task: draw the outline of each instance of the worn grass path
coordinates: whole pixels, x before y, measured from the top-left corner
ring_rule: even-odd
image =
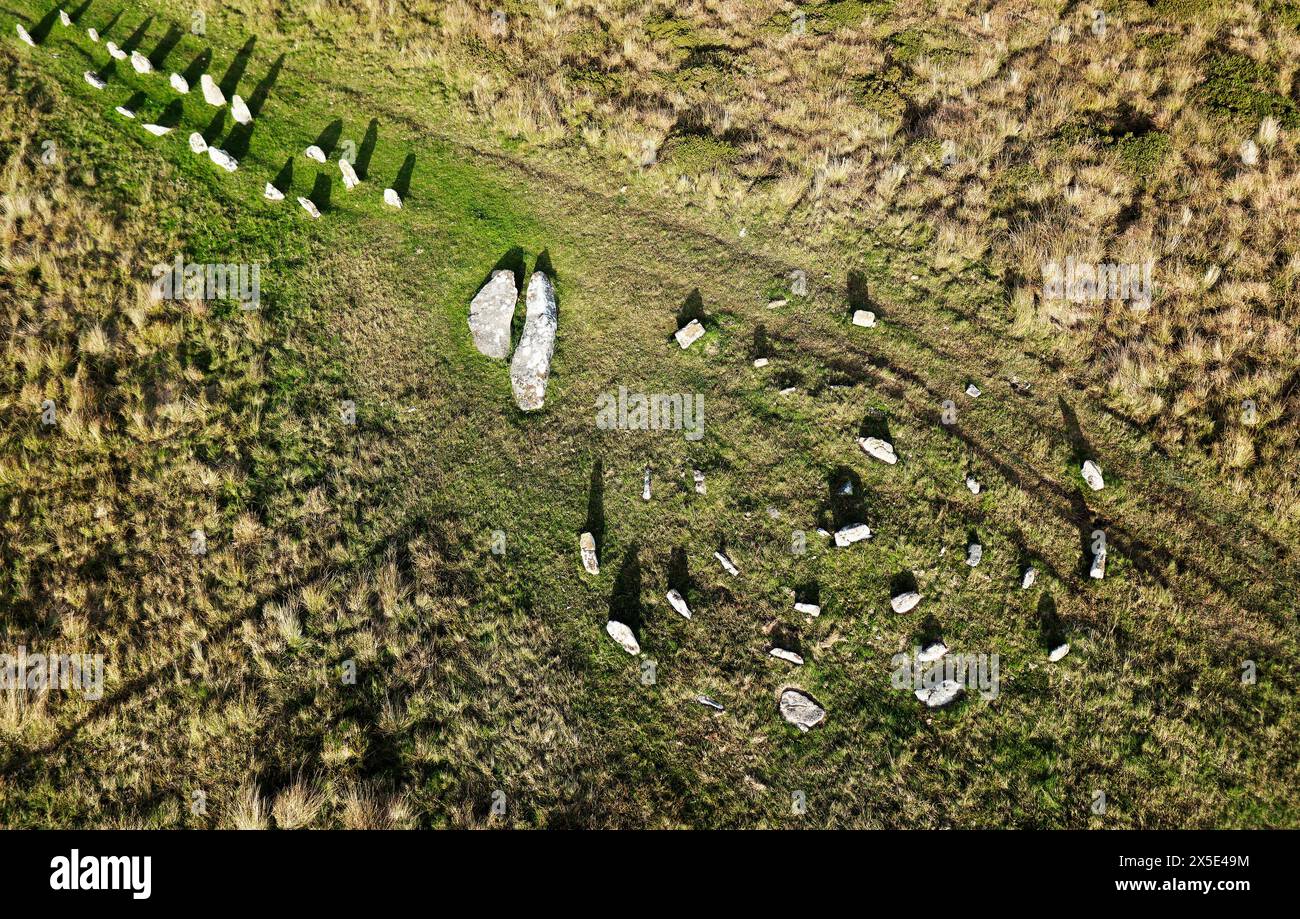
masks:
[[[518,680],[509,704],[473,716],[534,755],[552,745],[522,729],[530,688],[553,679],[570,693],[555,704],[575,744],[554,751],[581,789],[573,823],[741,825],[790,822],[789,792],[806,791],[814,825],[1087,824],[1091,789],[1114,788],[1112,825],[1292,821],[1277,730],[1292,710],[1293,678],[1275,669],[1247,697],[1236,679],[1243,656],[1281,662],[1295,650],[1291,540],[1272,533],[1264,502],[1222,494],[1206,470],[1187,469],[1007,338],[999,294],[972,270],[958,278],[933,278],[918,247],[888,224],[864,235],[852,258],[791,245],[776,227],[750,227],[743,241],[694,212],[671,216],[637,187],[626,197],[579,165],[561,172],[544,156],[500,152],[407,87],[411,80],[311,43],[287,54],[250,133],[233,129],[191,92],[176,132],[155,141],[111,110],[138,92],[137,122],[163,115],[174,99],[161,74],[138,76],[120,65],[101,94],[79,79],[107,58],[83,29],[112,15],[96,2],[69,35],[56,24],[40,48],[18,51],[61,75],[68,98],[96,124],[81,130],[138,149],[142,168],[162,156],[195,192],[227,205],[232,226],[185,227],[192,261],[268,260],[267,308],[310,317],[335,344],[342,397],[392,421],[392,451],[365,490],[349,492],[362,515],[348,568],[448,519],[467,540],[455,550],[483,574],[474,598],[487,679]],[[562,324],[546,412],[525,419],[512,409],[505,369],[477,356],[465,335],[465,304],[492,265],[514,247],[548,255],[558,276]],[[1001,653],[1006,686],[1000,699],[930,716],[888,685],[890,655],[938,629],[953,650]],[[623,385],[634,391],[706,393],[706,440],[696,446],[670,433],[597,431],[594,397]],[[334,161],[319,169],[299,154],[337,119],[363,150],[371,118],[379,121],[361,189],[344,193]],[[808,687],[831,712],[826,728],[800,737],[775,716],[775,691],[789,681]],[[884,328],[868,331],[846,325],[843,280],[851,269],[866,271]],[[419,803],[433,816],[450,806],[420,759],[400,750],[377,768],[424,791]],[[607,615],[634,617],[657,676],[654,686],[602,633]],[[861,516],[878,535],[862,552],[826,553],[812,529]],[[684,301],[697,290],[712,331],[685,354],[669,341]],[[894,468],[871,463],[852,442],[865,425],[886,423],[903,460]],[[576,534],[601,518],[603,575],[592,583],[578,576]],[[1077,650],[1056,670],[1046,671],[1041,621],[1056,610]],[[671,548],[682,549],[695,621],[680,621],[661,599],[675,568]],[[914,570],[927,600],[911,618],[887,612],[890,580]],[[241,170],[228,176],[184,147],[189,129],[240,154]],[[239,85],[262,81],[291,42],[261,34]],[[1083,569],[1088,532],[1105,528],[1112,550],[1106,582],[1091,583]],[[812,294],[770,311],[767,295],[793,267],[809,270]],[[549,635],[526,663],[499,649],[539,620]],[[766,628],[809,659],[797,673],[766,657]],[[213,74],[236,58],[245,36],[212,28]],[[564,806],[532,775],[522,797],[553,823]],[[818,595],[824,616],[809,624],[790,614],[787,587]],[[1107,470],[1108,490],[1086,495],[1076,469],[1085,451]],[[403,211],[384,209],[378,195],[415,157]],[[293,159],[294,182],[284,203],[263,203],[260,189]],[[167,58],[178,70],[209,44],[185,35]],[[276,263],[284,237],[314,241],[310,258]],[[970,572],[960,561],[972,529],[987,548],[984,565]],[[1019,566],[1032,557],[1045,573],[1035,592],[1018,592]],[[721,545],[739,562],[743,577],[731,582],[710,560]],[[311,192],[327,213],[313,224],[292,200]],[[495,778],[508,789],[528,756],[510,755]],[[640,470],[654,467],[656,501],[640,503]],[[104,39],[131,36],[143,15],[127,13]],[[944,398],[958,403],[960,423],[946,429],[937,418]],[[708,498],[690,493],[690,467],[707,470]],[[728,705],[718,718],[690,701],[700,692]],[[139,39],[146,54],[166,30],[161,17]],[[809,555],[790,554],[792,530],[809,533]],[[487,552],[492,530],[506,532],[506,556]],[[1030,398],[1010,392],[1011,373],[1034,384]],[[968,469],[986,484],[977,498],[961,486]],[[759,347],[774,359],[764,372],[749,366]],[[975,402],[960,394],[970,379],[985,390]],[[293,275],[279,301],[274,268]],[[855,484],[851,501],[832,494],[845,480]],[[290,744],[283,761],[312,754]]]

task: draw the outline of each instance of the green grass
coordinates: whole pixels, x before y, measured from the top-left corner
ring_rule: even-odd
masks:
[[[20,92],[41,84],[59,102],[39,123],[97,183],[83,197],[194,260],[264,262],[264,331],[230,305],[183,326],[175,351],[195,385],[222,391],[210,421],[168,434],[178,462],[192,454],[219,474],[220,491],[169,493],[149,466],[127,474],[132,521],[103,565],[111,590],[94,607],[88,639],[111,650],[109,694],[99,707],[51,700],[48,724],[7,738],[2,824],[228,826],[245,785],[273,799],[304,774],[327,794],[317,825],[356,825],[354,796],[369,788],[405,826],[487,825],[492,790],[507,792],[509,824],[528,826],[1129,826],[1295,824],[1294,563],[1269,535],[1264,509],[1219,490],[1206,471],[1160,454],[1140,428],[1084,399],[1030,346],[1008,347],[1002,293],[976,265],[939,278],[922,263],[928,229],[883,221],[845,255],[751,225],[744,240],[725,222],[638,196],[605,194],[578,162],[556,170],[526,148],[503,154],[418,84],[317,41],[294,20],[259,36],[242,85],[258,82],[282,50],[290,53],[233,176],[188,153],[183,129],[156,141],[111,112],[133,92],[146,93],[140,116],[157,115],[172,99],[162,78],[123,71],[98,94],[79,75],[103,49],[57,28],[41,49],[7,46]],[[518,246],[530,268],[544,250],[556,269],[561,332],[545,411],[526,418],[513,409],[505,367],[478,356],[464,333],[468,300],[495,263]],[[937,626],[953,651],[1001,654],[1002,695],[932,713],[889,686],[890,659]],[[598,431],[595,398],[623,384],[633,391],[705,394],[707,437],[696,445],[671,432]],[[6,539],[43,543],[41,561],[60,558],[61,499],[34,475],[6,493]],[[300,153],[335,118],[359,145],[372,118],[379,133],[365,184],[351,193]],[[34,468],[57,467],[90,492],[114,478],[12,422],[4,449]],[[185,62],[210,43],[218,76],[246,39],[236,14],[212,16],[207,42],[184,37],[171,59]],[[777,715],[776,692],[800,684],[827,706],[827,723],[802,736]],[[610,612],[640,611],[643,657],[657,662],[655,684],[602,631]],[[46,600],[5,626],[5,644],[59,640],[58,606]],[[697,289],[711,333],[685,353],[670,340],[680,307]],[[184,501],[209,504],[211,552],[200,567],[174,545],[196,510]],[[1112,537],[1107,580],[1093,584],[1081,571],[1081,533],[1097,525]],[[902,460],[892,468],[867,459],[853,443],[883,413]],[[594,504],[604,513],[600,576],[582,577],[576,543]],[[862,271],[882,328],[848,326],[845,278]],[[862,516],[877,534],[869,544],[834,551],[814,531]],[[911,570],[926,600],[908,617],[888,611],[891,578]],[[676,549],[687,559],[689,623],[665,604]],[[291,199],[313,189],[317,172],[331,179],[330,210],[312,223]],[[1113,484],[1095,496],[1077,478],[1081,435]],[[1047,611],[1053,604],[1073,650],[1059,665],[1046,663]],[[793,267],[807,271],[811,291],[778,309],[765,305]],[[416,156],[405,209],[385,210],[378,193]],[[812,623],[793,612],[787,590],[816,587],[824,612]],[[260,190],[294,156],[290,199],[269,205]],[[807,658],[797,671],[765,655],[777,636]],[[181,123],[200,130],[213,115],[192,93]],[[123,418],[105,450],[143,451]],[[756,371],[750,347],[761,324],[773,363]],[[979,569],[961,563],[970,529],[986,546]],[[1018,590],[1022,555],[1040,566],[1036,589]],[[356,430],[336,423],[340,398],[358,402]],[[732,580],[711,559],[723,546],[743,572]],[[121,369],[150,384],[159,370],[137,360]],[[274,624],[282,606],[295,610],[301,636]],[[655,500],[640,501],[641,469],[653,467]],[[1259,684],[1241,685],[1240,661],[1259,661]],[[1009,374],[1034,381],[1032,399],[1011,393]],[[1088,811],[1095,787],[1112,803],[1104,819]],[[333,677],[344,660],[358,663],[356,686]],[[940,403],[954,399],[959,425],[939,424]],[[852,501],[832,493],[846,474],[857,478]],[[690,489],[690,469],[706,471],[708,495]],[[194,789],[209,793],[208,814],[189,810]],[[724,703],[721,716],[692,702],[701,693]],[[970,470],[986,484],[978,497],[960,484]],[[791,553],[792,531],[807,533],[807,554]],[[792,814],[792,792],[807,794],[808,814]],[[236,537],[236,523],[252,518],[257,537]],[[985,389],[979,401],[961,395],[972,378]],[[495,530],[506,533],[505,555],[490,552]],[[124,15],[119,40],[144,14]]]

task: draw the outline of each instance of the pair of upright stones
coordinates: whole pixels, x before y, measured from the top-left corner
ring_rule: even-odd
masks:
[[[527,412],[543,408],[558,323],[558,310],[553,285],[545,273],[536,270],[530,278],[526,295],[526,311],[524,328],[510,365],[510,374],[513,396],[519,408]],[[513,270],[504,269],[496,271],[471,302],[468,321],[475,346],[484,356],[504,361],[510,354],[511,330],[518,294]]]

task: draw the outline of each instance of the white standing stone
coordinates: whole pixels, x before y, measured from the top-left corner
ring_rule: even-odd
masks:
[[[127,56],[126,52],[121,49],[112,41],[108,41],[106,44],[106,48],[111,56],[116,60],[124,60]]]
[[[649,467],[646,467],[643,474],[643,484],[642,499],[647,502],[651,500],[651,472]]]
[[[251,123],[252,119],[252,115],[246,103],[240,95],[234,94],[231,100],[231,114],[233,119],[238,123],[244,125]]]
[[[818,724],[825,718],[826,712],[807,695],[794,689],[787,689],[781,693],[779,705],[781,714],[784,719],[798,727],[800,731],[805,732]]]
[[[836,547],[846,547],[860,541],[871,538],[871,531],[866,524],[859,523],[848,526],[836,532],[834,536]]]
[[[131,64],[133,68],[137,73],[144,74],[152,71],[152,65],[148,58],[139,51],[132,51],[130,55]]]
[[[134,112],[124,106],[117,106],[114,111],[125,118],[134,120],[135,116]]]
[[[168,133],[172,130],[171,128],[151,123],[143,124],[144,130],[155,136],[162,136]]]
[[[965,481],[966,486],[974,496],[980,494],[981,487],[980,482],[971,475],[967,475]]]
[[[1094,553],[1092,562],[1089,573],[1091,578],[1099,580],[1104,579],[1106,566],[1106,551],[1103,549]]]
[[[302,196],[298,196],[297,200],[301,207],[314,219],[318,219],[321,215],[316,205],[309,199]]]
[[[973,398],[978,398],[981,394],[981,390],[973,383],[969,383],[965,391],[967,396]]]
[[[874,327],[876,323],[876,317],[873,312],[859,309],[854,312],[852,318],[852,325],[869,328]]]
[[[1056,662],[1067,656],[1070,650],[1070,645],[1066,642],[1050,650],[1049,657],[1049,662]]]
[[[182,75],[172,72],[169,78],[169,82],[172,88],[180,94],[184,95],[189,93],[190,88],[187,80]]]
[[[868,455],[893,466],[897,461],[897,456],[892,444],[882,439],[874,437],[860,437],[857,442],[861,449]]]
[[[264,191],[264,198],[270,201],[276,202],[284,200],[285,194],[277,188],[271,183],[267,181]]]
[[[818,604],[795,602],[794,607],[795,611],[811,617],[819,617],[821,612],[821,608]]]
[[[340,159],[339,165],[345,187],[348,191],[354,188],[361,183],[352,164],[345,159]]]
[[[58,14],[60,22],[64,27],[70,27],[72,24],[72,20],[66,12],[60,9]]]
[[[1030,566],[1025,569],[1022,579],[1022,591],[1030,588],[1035,584],[1037,573],[1036,568]]]
[[[393,188],[385,188],[383,195],[384,204],[398,209],[402,209],[402,202],[398,193]]]
[[[212,162],[219,166],[228,172],[232,172],[236,171],[238,164],[237,160],[225,151],[218,148],[209,146],[208,151],[208,155]]]
[[[322,149],[316,145],[311,145],[304,151],[304,155],[308,158],[322,164],[326,163],[327,159]]]
[[[1091,489],[1095,491],[1099,491],[1103,489],[1105,484],[1100,468],[1093,460],[1089,459],[1083,463],[1081,472],[1084,479]]]
[[[200,79],[200,85],[204,99],[210,105],[217,107],[225,105],[226,101],[224,94],[220,88],[215,82],[210,74],[204,73]]]
[[[201,133],[194,132],[189,136],[188,141],[191,151],[196,154],[201,154],[206,153],[208,146]]]
[[[967,565],[973,568],[979,565],[982,559],[982,545],[978,543],[971,543],[968,547],[968,553],[966,561]]]
[[[594,536],[589,532],[583,532],[580,537],[580,555],[583,568],[589,575],[599,575],[599,566]]]
[[[606,631],[627,653],[634,656],[640,654],[640,647],[631,629],[623,623],[611,620],[607,622]]]
[[[687,325],[675,332],[675,338],[681,348],[686,349],[705,334],[705,329],[698,319],[692,319]]]
[[[917,606],[923,597],[916,591],[907,591],[891,598],[891,607],[896,614],[903,614],[909,612]]]
[[[941,641],[935,641],[919,651],[917,656],[917,660],[922,663],[928,663],[936,661],[940,659],[948,653],[948,647]]]
[[[707,706],[721,712],[725,710],[723,705],[704,695],[697,696],[695,701],[700,704]]]
[[[769,651],[770,656],[780,659],[797,666],[803,665],[804,660],[800,655],[788,650],[778,648],[774,648]]]
[[[87,34],[93,42],[99,43],[100,38],[99,33],[93,27],[87,29]]]
[[[542,272],[535,270],[530,279],[526,295],[526,309],[524,329],[510,366],[511,385],[516,403],[521,410],[531,411],[543,408],[550,372],[550,364],[554,349],[558,322],[558,308],[551,280]]]
[[[702,496],[707,494],[707,487],[704,473],[698,469],[694,469],[693,473],[694,489],[695,493]]]
[[[22,42],[30,46],[35,47],[35,42],[29,33],[21,23],[16,23],[15,26],[18,36]]]
[[[760,369],[769,365],[769,359],[764,357],[758,358],[753,361],[753,368]]]
[[[943,680],[940,684],[932,688],[924,688],[916,690],[914,694],[930,708],[940,708],[954,701],[964,693],[964,687],[959,683],[952,680]]]
[[[666,595],[668,602],[673,609],[688,620],[692,618],[691,612],[682,594],[677,589],[671,589]]]
[[[506,268],[493,272],[489,280],[471,301],[468,322],[475,345],[479,352],[491,358],[504,359],[510,354],[511,325],[518,296],[514,273]]]
[[[106,82],[98,77],[96,74],[91,71],[86,71],[84,74],[84,78],[87,83],[97,90],[103,90],[106,86]]]
[[[720,552],[715,552],[714,556],[720,563],[724,569],[733,577],[739,574],[738,570],[727,556]]]

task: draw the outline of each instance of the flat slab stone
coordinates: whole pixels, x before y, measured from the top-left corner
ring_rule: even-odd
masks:
[[[623,623],[611,619],[606,626],[607,633],[612,638],[630,655],[639,655],[641,650],[636,638],[631,629]]]
[[[599,567],[594,536],[589,532],[583,532],[580,537],[580,555],[583,567],[588,574],[599,575]]]
[[[785,649],[774,648],[769,651],[770,656],[780,659],[797,666],[802,665],[804,661],[802,657],[796,653]]]
[[[876,322],[876,317],[873,312],[859,309],[854,312],[852,318],[853,325],[857,326],[870,328],[875,326]]]
[[[520,410],[531,411],[543,408],[558,325],[558,307],[551,280],[542,272],[534,271],[530,279],[526,295],[526,309],[524,329],[511,363],[510,373],[513,395]]]
[[[966,388],[965,392],[968,397],[977,398],[981,395],[981,391],[975,384],[971,383]]]
[[[897,463],[897,456],[892,444],[882,439],[873,437],[860,437],[857,442],[861,449],[869,456],[891,465]]]
[[[695,700],[697,703],[714,709],[720,712],[725,711],[723,705],[708,697],[703,695],[698,695]]]
[[[488,281],[472,299],[469,310],[468,323],[475,346],[479,352],[491,358],[503,360],[509,356],[511,335],[511,326],[518,296],[514,273],[506,269],[493,271]]]
[[[908,591],[891,598],[891,607],[895,613],[902,614],[910,611],[917,606],[922,598],[918,592],[914,591]]]
[[[807,695],[797,690],[787,689],[781,693],[779,705],[780,711],[783,718],[798,727],[800,731],[806,732],[824,720],[826,712]]]
[[[867,524],[854,524],[840,530],[834,534],[835,544],[839,547],[846,547],[860,541],[870,538],[871,532]]]
[[[679,345],[682,349],[686,349],[705,334],[705,329],[698,319],[693,319],[685,326],[675,332],[674,336]]]
[[[1083,478],[1092,490],[1099,491],[1103,489],[1105,485],[1102,473],[1099,467],[1093,460],[1089,459],[1083,463],[1081,471]]]
[[[923,688],[915,691],[915,696],[930,708],[939,708],[953,702],[963,694],[964,688],[961,683],[951,680],[944,680],[937,686],[933,688]]]
[[[796,602],[793,607],[796,611],[811,617],[819,617],[821,612],[821,607],[817,604]]]
[[[758,358],[753,361],[753,368],[760,369],[769,365],[769,358]]]
[[[734,577],[738,575],[738,570],[727,556],[719,552],[715,552],[714,556],[728,573]]]
[[[684,598],[678,590],[672,589],[666,595],[668,602],[673,609],[688,620],[692,618],[692,614]]]

